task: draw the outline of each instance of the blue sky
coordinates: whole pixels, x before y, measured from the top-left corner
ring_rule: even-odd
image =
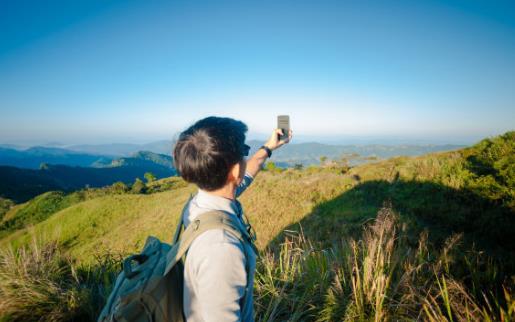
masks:
[[[67,143],[141,142],[169,138],[198,119],[210,115],[228,116],[243,120],[249,127],[249,138],[265,137],[274,128],[277,114],[289,114],[297,141],[316,139],[336,142],[396,140],[430,142],[471,143],[480,138],[515,129],[515,2],[479,1],[215,1],[0,1],[0,143],[41,143],[52,141]]]

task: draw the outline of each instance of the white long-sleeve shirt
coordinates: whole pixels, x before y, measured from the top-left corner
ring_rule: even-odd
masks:
[[[249,245],[244,246],[237,238],[221,229],[213,229],[203,233],[193,241],[188,251],[184,266],[184,290],[183,294],[184,310],[187,322],[198,322],[253,321],[253,291],[255,264],[256,260],[255,254]],[[199,188],[197,193],[185,208],[182,219],[186,228],[200,213],[212,210],[224,210],[237,217],[243,228],[245,227],[242,217],[243,210],[239,201],[211,194]],[[243,181],[236,189],[236,198],[249,186],[254,178],[246,172]],[[250,261],[251,278],[248,284],[247,280],[246,260]],[[247,292],[245,310],[242,313],[244,294],[247,285]],[[248,258],[246,258],[243,247],[247,247]]]

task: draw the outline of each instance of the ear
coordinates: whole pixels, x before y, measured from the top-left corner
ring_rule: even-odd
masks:
[[[228,181],[232,181],[237,182],[239,179],[241,169],[241,165],[239,161],[238,163],[234,164],[231,168],[228,175]]]

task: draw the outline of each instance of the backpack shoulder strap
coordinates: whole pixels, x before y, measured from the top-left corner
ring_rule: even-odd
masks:
[[[223,229],[227,231],[237,238],[243,243],[248,243],[248,237],[240,229],[238,225],[231,216],[222,211],[214,210],[215,211],[210,211],[200,214],[188,227],[183,233],[181,238],[177,242],[173,244],[167,255],[167,266],[164,274],[167,274],[184,255],[191,245],[195,238],[202,234],[204,232],[213,229]]]
[[[179,217],[178,224],[173,237],[172,241],[172,245],[176,244],[178,241],[180,237],[183,226],[183,216],[186,209],[191,201],[193,197],[193,193],[190,193],[190,196],[188,200],[185,204],[181,213]]]

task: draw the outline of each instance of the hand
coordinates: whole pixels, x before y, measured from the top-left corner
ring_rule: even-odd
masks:
[[[279,140],[279,135],[282,135],[283,133],[282,129],[276,128],[273,132],[270,138],[265,144],[265,146],[266,146],[272,150],[274,150],[280,147],[285,144],[289,143],[289,142],[292,138],[292,131],[290,128],[287,139]]]

